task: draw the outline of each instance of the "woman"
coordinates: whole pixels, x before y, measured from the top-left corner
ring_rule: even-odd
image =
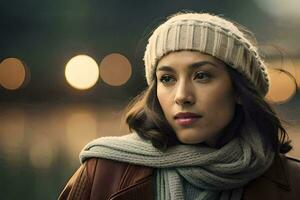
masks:
[[[283,155],[292,149],[287,138],[287,134],[276,115],[264,99],[269,87],[269,80],[265,65],[245,30],[238,27],[231,22],[220,17],[205,13],[178,13],[156,28],[149,39],[144,56],[146,77],[149,86],[131,105],[126,117],[127,124],[133,133],[120,137],[103,137],[89,143],[80,154],[82,165],[73,176],[61,194],[59,199],[173,199],[266,199],[296,199],[300,197],[300,162]]]

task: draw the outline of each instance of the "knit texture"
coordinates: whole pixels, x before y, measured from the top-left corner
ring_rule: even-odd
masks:
[[[121,137],[103,137],[95,140],[86,145],[80,154],[80,160],[82,163],[87,159],[91,157],[96,157],[103,158],[156,168],[155,172],[156,184],[156,200],[221,200],[240,200],[243,192],[243,186],[255,178],[263,174],[269,168],[273,161],[274,153],[268,148],[264,148],[259,135],[255,130],[234,139],[219,149],[212,148],[201,144],[195,145],[177,145],[169,148],[163,152],[152,146],[151,142],[141,139],[135,132]]]
[[[248,80],[251,86],[255,89],[263,96],[267,94],[269,86],[269,80],[265,65],[256,48],[237,27],[233,23],[218,16],[216,16],[206,13],[189,13],[185,14],[180,14],[172,17],[155,29],[148,42],[144,56],[145,70],[147,82],[149,85],[154,80],[155,76],[156,66],[159,60],[165,55],[173,51],[186,50],[193,50],[208,54],[217,58],[238,71]]]

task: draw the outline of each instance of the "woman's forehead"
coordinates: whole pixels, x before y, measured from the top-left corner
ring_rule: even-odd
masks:
[[[221,63],[223,64],[223,62],[213,56],[199,52],[200,51],[192,51],[185,50],[181,51],[177,51],[169,53],[161,58],[158,62],[158,66],[162,65],[163,64],[168,64],[184,62],[193,62],[196,60],[210,61],[210,62],[218,64]]]
[[[204,67],[219,68],[221,69],[224,68],[225,64],[212,56],[195,51],[181,51],[177,52],[174,52],[170,53],[162,58],[158,63],[156,71],[169,71],[176,70],[176,68],[183,69],[192,70]]]

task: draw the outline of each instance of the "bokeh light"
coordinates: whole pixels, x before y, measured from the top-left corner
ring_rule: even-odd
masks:
[[[128,59],[124,56],[120,54],[116,53],[113,53],[108,55],[101,61],[100,66],[100,75],[102,80],[106,83],[112,86],[118,86],[122,85],[128,81],[132,73],[132,68],[130,63]]]
[[[296,94],[297,88],[295,80],[293,76],[287,72],[282,71],[278,69],[268,69],[270,78],[270,87],[269,91],[267,95],[267,99],[272,102],[279,104],[284,103],[288,101]]]
[[[73,57],[67,64],[65,70],[65,76],[68,83],[73,87],[80,90],[85,90],[90,88],[94,86],[98,80],[99,76],[99,69],[97,64],[95,60],[92,58],[86,55],[80,55]]]
[[[260,45],[259,48],[261,52],[262,55],[264,55],[264,59],[268,67],[268,68],[275,69],[279,69],[285,71],[287,71],[296,81],[298,88],[300,88],[300,59],[296,57],[291,57],[286,53],[284,49],[278,46],[274,45]]]
[[[27,71],[24,64],[23,65],[22,61],[16,58],[8,58],[4,60],[3,60],[0,65],[0,85],[5,88],[9,90],[15,90],[21,87],[25,81],[26,75],[26,71]]]
[[[295,67],[295,76],[297,83],[298,89],[300,89],[300,59],[293,59],[293,64]]]

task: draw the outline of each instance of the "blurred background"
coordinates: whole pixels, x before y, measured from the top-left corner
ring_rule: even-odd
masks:
[[[300,159],[300,96],[299,92],[300,74],[300,16],[299,12],[300,4],[299,0],[287,0],[283,3],[279,0],[251,0],[247,1],[231,0],[187,0],[183,1],[177,0],[126,1],[116,0],[105,1],[101,0],[53,0],[37,1],[31,0],[23,1],[12,0],[8,1],[0,1],[0,178],[0,198],[4,200],[17,199],[56,199],[69,178],[79,166],[78,154],[87,142],[101,136],[123,135],[129,132],[125,125],[120,124],[124,109],[131,99],[141,92],[147,85],[144,79],[143,54],[149,33],[169,15],[184,10],[209,12],[224,16],[249,28],[257,38],[259,47],[268,65],[271,78],[271,88],[267,98],[282,119],[287,122],[286,126],[294,148],[288,155]]]

